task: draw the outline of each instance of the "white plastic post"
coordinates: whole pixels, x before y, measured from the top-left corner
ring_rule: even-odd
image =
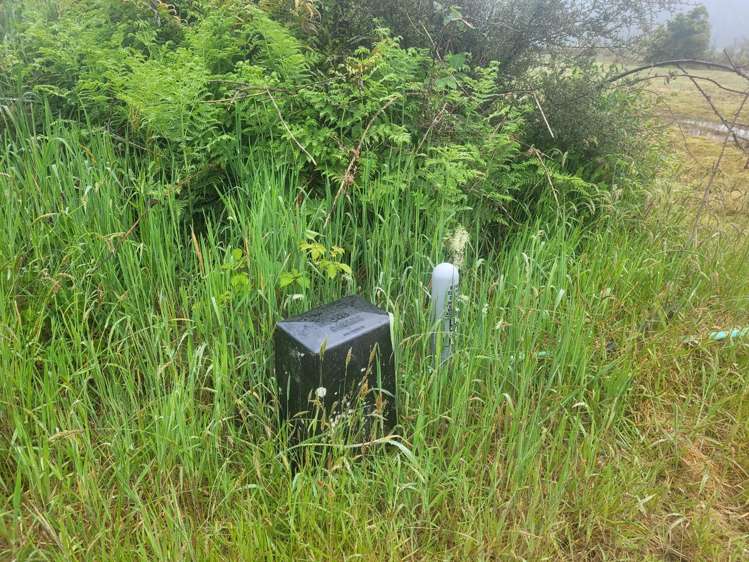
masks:
[[[432,319],[436,327],[432,342],[432,351],[436,356],[438,348],[441,344],[440,363],[444,362],[451,356],[452,338],[455,327],[456,315],[455,303],[458,295],[459,273],[457,267],[449,263],[442,263],[435,267],[432,276]]]

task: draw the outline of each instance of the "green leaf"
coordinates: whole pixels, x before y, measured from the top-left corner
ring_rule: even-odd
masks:
[[[314,262],[318,262],[325,254],[327,250],[323,244],[315,242],[315,243],[302,242],[299,247],[303,251],[307,253]]]
[[[445,60],[451,68],[456,70],[460,70],[465,67],[467,58],[465,53],[454,53],[447,56]]]
[[[250,286],[250,282],[249,278],[247,274],[242,273],[233,275],[230,282],[232,287],[236,290],[247,290]]]
[[[333,279],[337,276],[338,272],[338,265],[334,262],[327,260],[323,260],[320,265],[324,270],[326,274],[329,279]]]
[[[442,89],[446,88],[450,89],[454,89],[457,87],[457,83],[454,77],[450,76],[444,76],[446,77],[439,78],[435,81],[435,85],[438,89]]]
[[[293,273],[289,272],[282,272],[280,276],[279,281],[280,288],[285,288],[289,286],[294,283],[297,278],[299,274],[295,270]]]

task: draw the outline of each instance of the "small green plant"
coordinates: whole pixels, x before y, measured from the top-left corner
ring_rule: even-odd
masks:
[[[305,256],[310,269],[316,272],[322,277],[329,280],[333,280],[341,276],[351,277],[352,273],[351,267],[342,261],[346,249],[336,245],[328,246],[317,240],[319,233],[308,230],[304,241],[300,242],[298,248]],[[305,273],[293,268],[281,274],[279,282],[280,287],[284,288],[294,285],[305,290],[310,287],[310,279]]]
[[[246,270],[246,262],[243,250],[239,248],[233,248],[230,251],[222,267],[223,270],[230,273],[230,285],[233,294],[242,296],[248,293],[251,287],[249,276]]]
[[[329,247],[315,240],[317,233],[312,232],[308,232],[308,240],[301,242],[299,246],[300,250],[305,253],[308,259],[308,263],[317,271],[329,279],[335,279],[340,275],[351,275],[352,271],[349,265],[340,261],[345,252],[342,247],[334,245]]]
[[[225,257],[219,268],[212,271],[208,274],[211,285],[217,287],[227,287],[218,296],[216,300],[219,304],[223,305],[235,300],[248,296],[251,292],[252,286],[247,269],[246,260],[244,252],[241,248],[231,248],[227,252]]]

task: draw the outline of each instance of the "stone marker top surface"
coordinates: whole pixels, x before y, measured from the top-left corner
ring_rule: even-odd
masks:
[[[305,347],[309,352],[317,354],[323,347],[328,351],[357,337],[389,324],[389,317],[388,313],[378,308],[359,296],[352,295],[335,302],[282,321],[277,324],[278,329],[282,330]]]

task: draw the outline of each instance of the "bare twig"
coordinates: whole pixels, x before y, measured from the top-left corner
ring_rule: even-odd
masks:
[[[722,144],[720,153],[712,168],[710,176],[705,188],[700,206],[698,207],[692,227],[689,242],[691,246],[694,243],[698,226],[710,195],[711,190],[718,173],[726,151],[727,146],[733,134],[733,130],[738,119],[746,104],[749,99],[749,89],[744,95],[742,102],[734,115],[733,120],[725,137]]]
[[[555,187],[552,179],[541,152],[535,147],[531,147],[528,151],[532,154],[537,158],[542,168],[555,200],[558,208],[559,202],[557,191]]]
[[[711,98],[694,78],[690,77],[690,79],[693,84],[710,106],[715,115],[719,118],[721,122],[728,130],[736,145],[743,150],[743,146],[738,137],[733,130],[740,115],[741,110],[734,119],[733,123],[729,126],[729,124],[713,102]],[[676,66],[686,75],[688,74],[681,64]],[[746,93],[742,93],[743,96]],[[743,103],[742,108],[743,110]]]
[[[552,139],[556,138],[543,109],[537,95],[533,92],[533,97],[537,107],[543,119],[549,133]]]
[[[691,65],[702,66],[722,70],[736,74],[749,81],[749,76],[737,67],[714,62],[695,59],[677,59],[665,61],[657,62],[634,68],[616,75],[608,79],[608,83],[613,83],[631,75],[647,70],[662,67],[684,65]]]
[[[4,97],[0,96],[0,101],[7,102],[20,102],[24,103],[37,104],[41,102],[26,98],[27,93],[23,93],[21,97]]]
[[[679,74],[673,73],[667,74],[659,74],[651,75],[628,81],[623,85],[628,86],[632,86],[639,83],[658,79],[673,80],[680,78],[688,78],[710,82],[720,89],[727,92],[743,96],[745,92],[740,90],[733,89],[725,86],[716,80],[708,77],[684,73]]]
[[[161,0],[150,0],[149,5],[154,17],[154,22],[157,27],[161,27],[161,19],[159,11],[161,4]]]
[[[734,131],[738,123],[739,114],[730,124],[717,107],[710,96],[701,85],[699,81],[706,81],[725,91],[739,95],[744,96],[746,92],[733,89],[725,86],[713,78],[695,75],[686,70],[685,64],[699,65],[735,74],[749,81],[749,76],[733,63],[728,53],[725,53],[730,65],[694,59],[683,59],[658,62],[632,69],[609,79],[609,83],[613,83],[631,75],[644,71],[660,67],[671,66],[678,68],[680,74],[670,73],[666,76],[660,75],[643,77],[629,82],[628,85],[633,85],[645,81],[661,77],[667,79],[688,78],[700,94],[706,101],[713,112],[727,130],[729,138],[733,139],[734,144],[743,152],[748,152],[747,148]]]
[[[259,93],[264,93],[268,90],[273,92],[294,94],[298,91],[296,90],[288,88],[266,86],[244,82],[243,81],[214,78],[207,81],[211,83],[222,84],[233,86],[242,91],[256,91]],[[336,76],[323,79],[304,83],[302,87],[309,87],[326,84],[334,81],[338,79]]]
[[[324,227],[328,225],[339,199],[354,182],[356,166],[360,157],[362,148],[367,135],[370,129],[378,117],[387,110],[387,108],[395,102],[400,97],[396,96],[392,96],[372,117],[366,126],[361,136],[356,148],[352,152],[352,157],[343,176],[338,190],[335,195],[329,212],[324,223]]]
[[[205,272],[204,260],[201,249],[193,228],[191,224],[190,232],[191,230],[191,238],[193,245],[194,250],[198,259],[198,262],[201,273],[204,274]]]
[[[270,99],[273,105],[282,124],[292,140],[299,147],[315,166],[317,166],[317,162],[314,158],[307,150],[296,138],[290,129],[288,125],[284,119],[278,106],[270,90],[266,89],[266,92]]]
[[[672,108],[666,104],[665,107],[666,111],[670,114],[672,121],[665,123],[666,127],[676,126],[680,133],[684,144],[684,148],[689,155],[693,161],[697,161],[689,146],[687,135],[680,121],[678,116],[674,113]],[[655,91],[651,93],[655,95]]]
[[[439,121],[446,110],[448,104],[444,104],[440,110],[436,115],[430,124],[428,128],[420,140],[418,145],[414,154],[417,155],[419,154],[423,145],[426,141],[429,135],[434,127]]]

